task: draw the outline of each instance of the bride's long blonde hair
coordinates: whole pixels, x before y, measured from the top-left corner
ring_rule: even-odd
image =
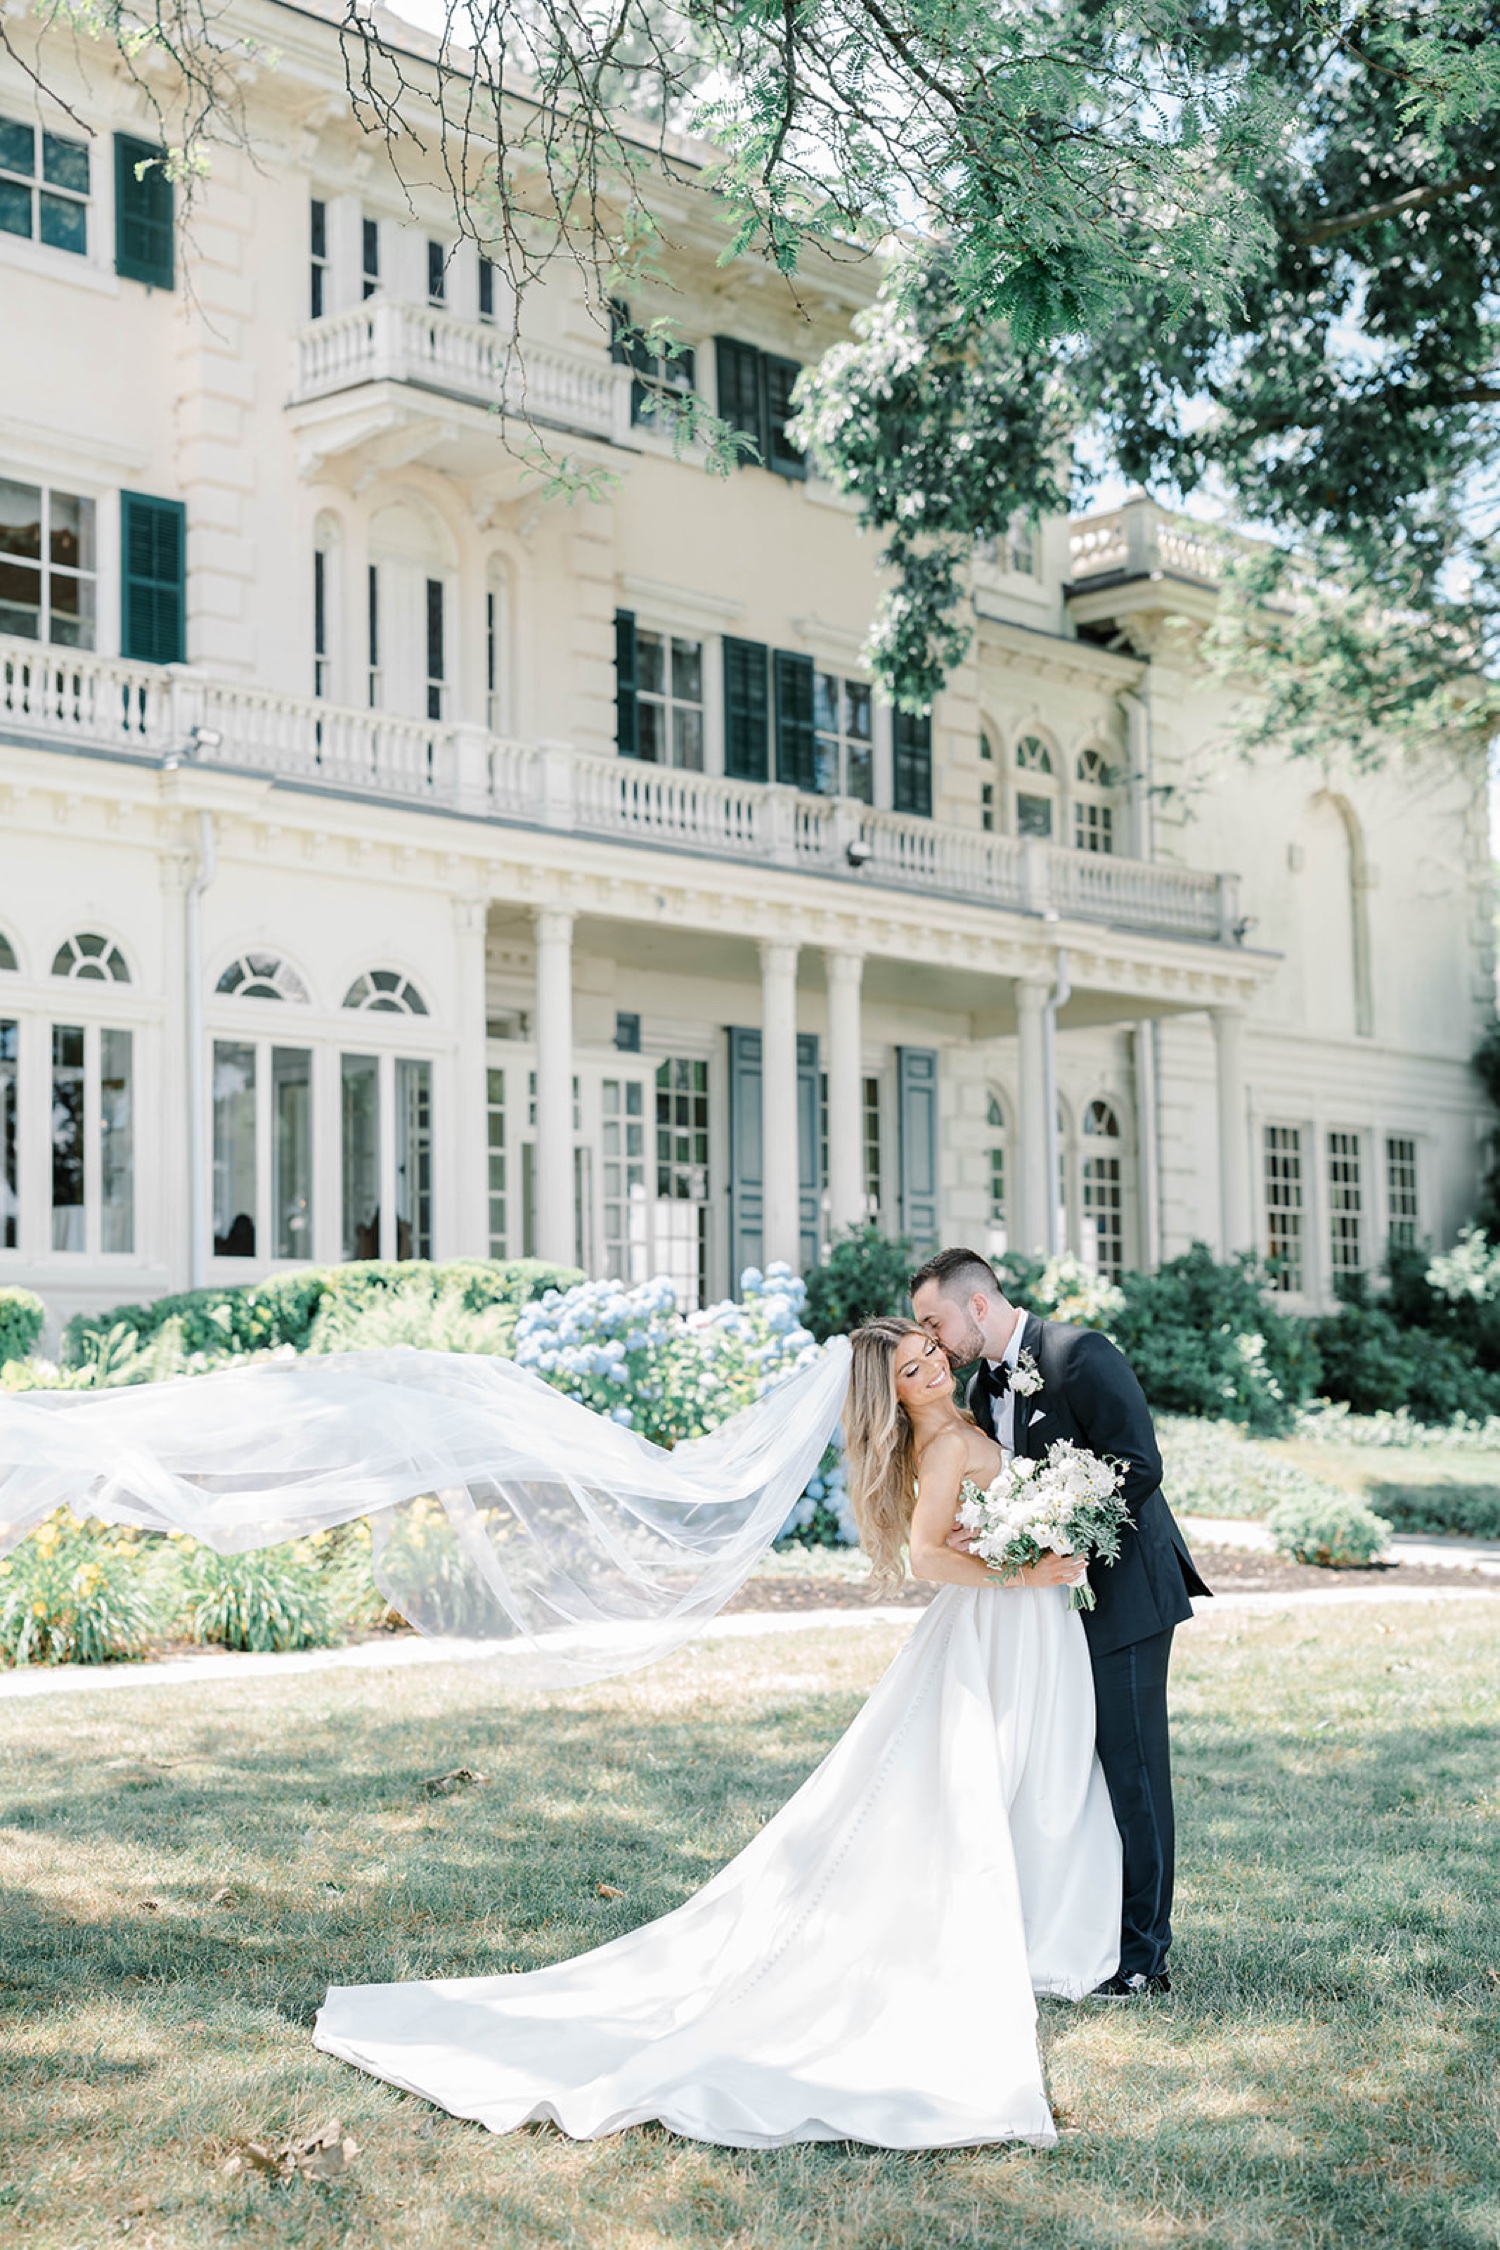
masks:
[[[861,1544],[871,1563],[873,1580],[885,1586],[899,1585],[905,1577],[904,1550],[915,1502],[915,1452],[912,1425],[895,1391],[894,1362],[901,1341],[922,1333],[914,1321],[881,1316],[869,1320],[851,1334],[851,1378],[843,1415],[848,1486]]]

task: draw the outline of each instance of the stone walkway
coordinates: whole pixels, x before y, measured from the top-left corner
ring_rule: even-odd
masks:
[[[394,1635],[339,1648],[278,1654],[207,1652],[140,1664],[22,1668],[0,1674],[0,1700],[64,1693],[178,1687],[337,1670],[382,1671],[412,1666],[497,1660],[494,1643],[425,1640],[414,1636]],[[1245,1610],[1266,1613],[1305,1608],[1493,1599],[1495,1589],[1477,1582],[1473,1587],[1336,1587],[1280,1592],[1231,1592],[1195,1604],[1196,1611],[1216,1617]],[[744,1639],[763,1634],[861,1630],[878,1624],[910,1629],[924,1611],[910,1607],[868,1607],[787,1612],[745,1612],[713,1618],[694,1635],[694,1639]]]
[[[1483,1575],[1500,1577],[1500,1543],[1457,1536],[1413,1535],[1394,1534],[1388,1546],[1387,1559],[1420,1567],[1472,1570]],[[1273,1552],[1273,1541],[1263,1522],[1182,1515],[1177,1518],[1190,1544],[1258,1552]]]

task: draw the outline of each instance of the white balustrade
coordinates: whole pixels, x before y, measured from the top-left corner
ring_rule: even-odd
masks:
[[[15,735],[64,748],[77,745],[185,761],[388,801],[420,802],[472,816],[600,837],[633,838],[686,852],[773,865],[1034,914],[1047,912],[1200,938],[1232,940],[1238,913],[1230,877],[969,830],[789,789],[580,752],[567,743],[519,744],[480,728],[355,709],[208,676],[189,668],[152,666],[0,639],[0,715]]]
[[[629,370],[612,364],[603,354],[591,357],[516,338],[490,324],[465,320],[444,309],[405,303],[378,295],[358,306],[307,324],[296,337],[291,404],[298,404],[373,381],[404,383],[605,437],[618,431],[621,396],[627,423]]]
[[[1223,539],[1210,528],[1168,512],[1146,497],[1126,501],[1121,507],[1076,521],[1070,530],[1071,574],[1074,583],[1119,572],[1141,577],[1164,573],[1216,583],[1224,572]]]

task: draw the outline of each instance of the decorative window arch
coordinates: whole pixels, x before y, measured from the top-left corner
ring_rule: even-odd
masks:
[[[991,1257],[1001,1256],[1009,1246],[1010,1141],[1004,1105],[998,1093],[992,1089],[987,1094],[986,1124],[987,1128],[987,1173],[986,1177],[988,1250]]]
[[[19,963],[13,945],[4,932],[0,930],[0,971],[18,972]]]
[[[52,963],[51,975],[81,981],[95,981],[127,984],[132,982],[129,967],[119,948],[112,941],[96,933],[85,932],[72,935],[58,948]]]
[[[281,957],[265,951],[251,950],[231,962],[218,979],[216,993],[226,996],[308,1004],[309,994],[299,974]]]
[[[1086,1106],[1082,1122],[1083,1155],[1080,1168],[1081,1242],[1083,1260],[1098,1276],[1115,1282],[1124,1272],[1123,1140],[1117,1111],[1108,1101],[1097,1097]]]
[[[1115,772],[1103,751],[1095,746],[1087,746],[1078,755],[1074,766],[1073,841],[1076,850],[1112,855],[1116,848],[1116,806],[1118,793]]]
[[[1058,824],[1059,779],[1054,754],[1046,742],[1034,732],[1019,737],[1012,755],[1016,835],[1023,837],[1033,837],[1046,841],[1055,840]]]
[[[349,987],[342,1004],[345,1009],[427,1016],[429,1011],[422,995],[414,983],[399,971],[377,968],[362,973]]]

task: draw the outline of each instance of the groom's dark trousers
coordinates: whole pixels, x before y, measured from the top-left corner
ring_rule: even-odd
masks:
[[[1149,1409],[1129,1362],[1101,1333],[1027,1316],[1021,1350],[1035,1361],[1042,1387],[1014,1400],[1015,1451],[1039,1460],[1058,1439],[1068,1439],[1124,1466],[1123,1492],[1132,1518],[1115,1563],[1093,1562],[1088,1572],[1097,1607],[1081,1613],[1094,1675],[1098,1752],[1123,1846],[1121,1973],[1153,1975],[1164,1969],[1171,1940],[1174,1844],[1166,1686],[1174,1626],[1192,1617],[1191,1594],[1208,1594],[1161,1491],[1162,1466]],[[994,1437],[999,1390],[987,1364],[981,1363],[968,1392],[968,1404],[980,1427]]]

